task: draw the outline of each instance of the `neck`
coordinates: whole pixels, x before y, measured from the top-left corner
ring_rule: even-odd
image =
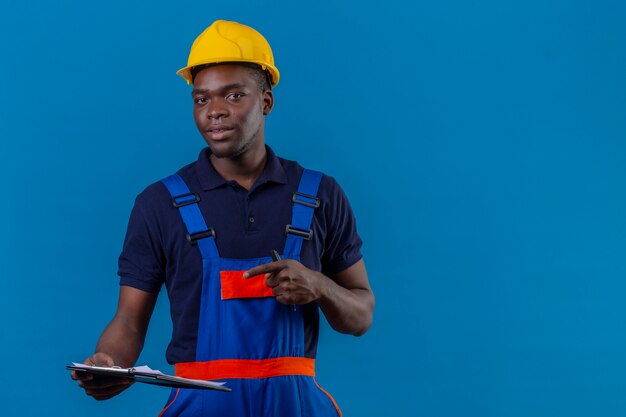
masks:
[[[232,158],[217,158],[215,155],[211,154],[209,159],[215,170],[225,179],[231,181],[235,181],[245,188],[250,190],[255,181],[261,174],[265,167],[267,159],[267,152],[264,145],[259,147],[249,149],[239,156]]]

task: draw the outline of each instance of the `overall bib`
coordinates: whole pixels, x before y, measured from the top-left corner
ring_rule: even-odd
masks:
[[[173,389],[166,405],[158,417],[190,416],[251,417],[286,417],[341,416],[341,412],[330,395],[315,382],[314,359],[304,357],[304,324],[301,306],[289,306],[277,302],[270,288],[266,286],[264,275],[243,279],[243,272],[255,266],[273,261],[270,257],[247,259],[233,259],[220,257],[215,241],[216,235],[214,229],[207,226],[198,206],[199,195],[190,191],[180,176],[172,175],[162,181],[170,192],[174,206],[178,208],[186,228],[189,242],[198,246],[202,256],[203,274],[196,356],[195,362],[175,363],[175,374],[186,378],[219,381],[225,381],[232,392],[186,389]],[[320,205],[316,196],[322,174],[316,171],[304,170],[297,192],[293,194],[292,221],[286,228],[286,240],[282,258],[300,261],[300,252],[303,240],[311,238],[311,225],[314,209]]]

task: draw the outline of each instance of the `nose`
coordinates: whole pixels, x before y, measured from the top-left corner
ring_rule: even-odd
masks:
[[[207,114],[208,118],[213,119],[219,119],[228,115],[228,110],[224,104],[223,100],[218,99],[214,99],[209,101],[209,106]]]

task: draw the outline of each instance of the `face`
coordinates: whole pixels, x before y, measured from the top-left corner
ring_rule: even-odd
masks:
[[[264,146],[264,116],[270,113],[273,105],[273,96],[271,91],[261,92],[258,87],[254,78],[249,73],[250,69],[239,65],[224,64],[210,67],[199,72],[194,79],[192,95],[194,103],[194,117],[196,125],[215,157],[222,158],[235,158],[242,155],[251,149],[258,149]]]

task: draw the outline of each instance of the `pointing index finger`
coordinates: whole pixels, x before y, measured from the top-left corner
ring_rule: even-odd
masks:
[[[247,271],[243,273],[243,278],[247,279],[251,277],[263,274],[271,273],[279,271],[284,268],[284,264],[280,261],[274,261],[254,267]]]

